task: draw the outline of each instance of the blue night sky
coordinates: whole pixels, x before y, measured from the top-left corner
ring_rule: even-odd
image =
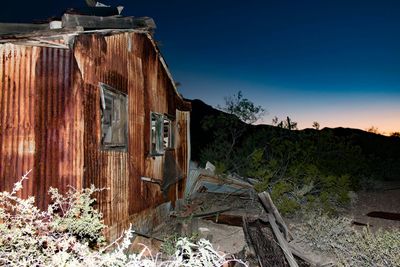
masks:
[[[224,104],[224,98],[241,90],[247,98],[265,107],[267,111],[264,122],[269,124],[275,115],[281,118],[289,116],[303,128],[311,127],[313,121],[318,121],[322,127],[336,127],[340,126],[365,129],[373,125],[383,132],[400,131],[400,0],[370,0],[268,1],[197,0],[191,1],[127,1],[103,0],[105,4],[126,6],[123,15],[152,16],[157,23],[156,40],[161,41],[161,49],[175,80],[181,83],[180,91],[187,99],[199,98],[211,105]],[[61,14],[65,8],[84,6],[84,1],[29,1],[21,0],[1,7],[0,21],[26,22]]]

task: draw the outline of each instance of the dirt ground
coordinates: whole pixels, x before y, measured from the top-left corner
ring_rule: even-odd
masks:
[[[238,217],[245,215],[254,216],[264,215],[265,212],[258,199],[257,195],[251,196],[235,196],[223,194],[200,193],[189,204],[182,207],[181,211],[172,216],[170,220],[152,234],[161,238],[166,238],[174,233],[181,235],[191,236],[194,232],[200,234],[200,237],[210,240],[214,248],[229,255],[235,255],[240,258],[246,254],[248,249],[240,222],[235,225],[227,225],[220,221],[218,223],[218,215],[213,219],[204,220],[204,217],[193,217],[193,214],[200,214],[206,212],[210,212],[228,207],[232,209],[222,213]],[[361,229],[368,224],[372,231],[380,229],[385,230],[391,228],[400,229],[400,221],[375,218],[366,215],[370,212],[383,212],[400,213],[400,183],[387,183],[380,186],[380,189],[372,191],[363,191],[357,193],[357,200],[351,207],[344,211],[342,215],[350,218],[355,222],[362,225],[355,225],[356,229]],[[295,218],[288,220],[285,219],[288,224],[295,223],[299,223]],[[307,251],[308,247],[306,245],[303,250]],[[257,264],[249,264],[249,266],[257,266]],[[314,258],[318,259],[317,253]],[[300,247],[305,244],[299,244]],[[330,255],[323,255],[326,257]]]
[[[248,197],[243,197],[220,194],[201,193],[185,207],[183,207],[181,212],[177,214],[177,217],[172,217],[159,228],[155,230],[152,234],[161,238],[165,238],[174,233],[181,235],[191,236],[195,233],[201,234],[199,237],[208,239],[212,243],[214,248],[229,255],[241,253],[246,248],[246,243],[242,226],[229,225],[218,223],[218,215],[213,219],[206,220],[204,218],[191,217],[191,215],[206,212],[211,212],[223,208],[230,207],[229,211],[224,212],[224,214],[229,214],[233,216],[238,215],[258,215],[264,212],[256,196],[254,198]],[[185,218],[179,218],[179,216],[188,216]]]
[[[357,193],[357,200],[355,204],[345,212],[345,215],[350,217],[356,222],[364,224],[369,224],[371,230],[375,231],[379,229],[384,229],[395,228],[400,230],[400,221],[369,217],[367,214],[371,212],[387,212],[396,213],[400,214],[400,182],[394,183],[386,183],[381,185],[379,189],[371,191],[365,191]],[[362,226],[355,226],[358,227],[364,227]]]

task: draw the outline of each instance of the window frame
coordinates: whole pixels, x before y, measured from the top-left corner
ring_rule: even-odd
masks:
[[[176,136],[175,130],[176,132],[175,123],[175,117],[172,116],[167,114],[164,114],[164,124],[163,124],[165,127],[165,120],[167,120],[169,125],[169,129],[168,134],[169,132],[168,139],[168,145],[163,148],[166,150],[176,149],[175,148],[175,134]],[[163,137],[165,141],[165,136],[163,136]],[[164,133],[165,135],[165,132]]]
[[[150,156],[160,156],[164,155],[166,150],[171,150],[175,149],[175,118],[167,114],[163,114],[156,112],[151,111],[150,114]],[[168,137],[167,145],[165,145],[165,137],[166,139],[165,132],[165,124],[166,120],[168,123]],[[153,117],[156,117],[154,125],[153,123]]]
[[[128,103],[128,95],[122,92],[117,90],[111,86],[104,83],[99,82],[100,94],[100,146],[102,150],[110,150],[123,151],[127,151],[128,145],[128,124],[129,120]],[[124,136],[125,142],[121,143],[112,143],[104,142],[104,138],[103,119],[104,121],[103,113],[106,108],[106,98],[111,96],[113,100],[117,99],[122,102],[123,105],[120,105],[120,108],[118,116],[120,117],[123,111],[125,114],[125,119],[126,117],[124,128]],[[111,120],[110,127],[112,127],[113,120]],[[112,114],[114,109],[110,109]],[[123,106],[125,106],[125,112],[123,107]]]

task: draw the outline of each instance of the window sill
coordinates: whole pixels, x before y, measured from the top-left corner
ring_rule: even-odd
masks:
[[[128,150],[128,148],[126,147],[110,146],[106,146],[102,145],[100,148],[100,150],[105,151],[110,151],[123,152],[127,152]]]
[[[164,153],[151,153],[147,155],[149,156],[147,157],[152,157],[163,156],[166,154]]]

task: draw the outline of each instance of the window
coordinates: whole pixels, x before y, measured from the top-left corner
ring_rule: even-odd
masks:
[[[124,93],[119,92],[106,84],[100,83],[101,107],[101,144],[103,148],[110,149],[119,149],[127,147],[127,118],[128,114],[127,109],[127,97]]]
[[[162,133],[163,131],[163,115],[151,112],[151,154],[153,155],[157,154],[161,154],[164,152],[163,145]]]
[[[159,155],[163,154],[166,149],[174,147],[174,124],[172,120],[168,117],[164,115],[152,112],[151,115],[151,133],[150,131],[151,137],[150,136],[151,144],[151,150],[150,154],[155,155]]]
[[[164,122],[163,127],[164,125],[163,138],[164,139],[163,142],[164,148],[174,148],[174,122],[169,118],[164,116]]]

